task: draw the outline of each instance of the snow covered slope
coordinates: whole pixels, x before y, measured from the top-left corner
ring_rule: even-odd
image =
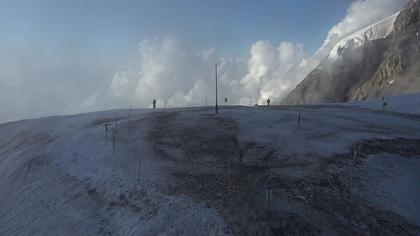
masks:
[[[399,112],[406,113],[413,113],[420,114],[420,94],[407,94],[409,95],[404,95],[387,97],[388,104],[386,108],[389,111]],[[359,107],[363,108],[367,108],[381,110],[383,109],[383,103],[382,99],[372,99],[374,100],[369,100],[361,102],[351,102],[347,103],[347,105]]]
[[[420,161],[420,116],[335,104],[333,105],[289,107],[221,107],[219,115],[214,115],[213,108],[189,108],[164,111],[135,110],[128,120],[128,110],[111,111],[19,121],[0,125],[0,235],[243,235],[310,234],[420,234],[419,202],[420,196],[418,189]],[[269,209],[266,200],[266,189],[269,181],[272,188],[272,198]],[[104,124],[110,124],[107,142]]]
[[[387,18],[366,27],[356,32],[349,35],[343,39],[338,42],[329,53],[329,58],[334,60],[338,58],[344,51],[351,50],[361,46],[367,42],[378,39],[387,37],[393,31],[394,27],[394,23],[396,19],[400,12],[397,13]]]

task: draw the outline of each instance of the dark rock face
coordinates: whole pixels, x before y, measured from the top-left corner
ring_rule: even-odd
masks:
[[[416,0],[411,0],[410,2],[404,10],[398,16],[394,25],[394,33],[397,34],[403,33],[409,29],[419,24],[420,20],[420,1]]]
[[[362,100],[370,98],[414,92],[420,92],[419,81],[419,75],[418,71],[420,67],[418,63],[420,60],[420,37],[412,30],[408,31],[404,31],[404,36],[397,36],[391,39],[392,44],[391,48],[387,51],[387,55],[371,79],[366,82],[353,93],[352,100]]]
[[[418,78],[420,66],[420,37],[419,33],[420,29],[420,1],[411,1],[405,9],[398,16],[394,24],[394,32],[389,38],[391,45],[387,51],[387,55],[371,79],[361,86],[352,96],[352,100],[361,100],[389,95],[396,95],[404,93],[416,92],[420,92],[420,82]]]
[[[383,96],[420,92],[420,1],[412,0],[402,12],[398,16],[394,24],[394,31],[386,38],[367,42],[361,47],[343,53],[341,58],[336,60],[326,59],[301,82],[287,97],[283,99],[282,104],[290,105],[313,104],[328,102],[346,102],[350,100],[362,100],[370,98],[375,98]]]
[[[316,104],[326,102],[345,102],[351,99],[354,91],[361,86],[371,78],[385,57],[383,51],[389,46],[389,40],[384,39],[365,43],[364,47],[357,48],[348,53],[342,54],[342,57],[334,61],[328,58],[323,61],[318,68],[314,70],[292,92],[281,103],[291,105]],[[374,56],[365,56],[367,55],[376,55]]]

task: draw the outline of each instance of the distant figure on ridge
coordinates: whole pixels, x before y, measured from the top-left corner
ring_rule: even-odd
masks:
[[[388,103],[388,99],[385,97],[382,98],[383,104],[383,110],[385,111],[387,108]]]
[[[270,101],[271,103],[270,99],[267,99],[267,106],[270,106]]]
[[[156,107],[156,100],[154,98],[153,103],[153,109],[157,108]]]

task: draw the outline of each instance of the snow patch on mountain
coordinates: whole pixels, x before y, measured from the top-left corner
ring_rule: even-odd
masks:
[[[394,23],[396,19],[400,12],[400,11],[393,15],[380,21],[366,27],[349,35],[337,43],[330,52],[328,58],[334,60],[339,58],[345,51],[354,49],[361,46],[366,43],[366,42],[387,37],[393,31],[394,27]]]

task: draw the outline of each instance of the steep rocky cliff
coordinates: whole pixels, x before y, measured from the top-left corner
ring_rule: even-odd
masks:
[[[300,83],[287,97],[283,99],[282,104],[292,105],[303,104],[313,104],[327,102],[345,102],[351,100],[361,100],[390,95],[395,95],[407,93],[420,92],[420,21],[420,1],[413,0],[395,17],[386,19],[370,27],[361,30],[339,42],[327,58]],[[368,40],[374,33],[379,32],[377,37]],[[392,20],[392,24],[389,28],[389,20]]]
[[[386,95],[396,95],[404,93],[416,92],[420,92],[420,78],[415,78],[420,75],[419,71],[420,67],[420,37],[419,33],[420,29],[420,1],[412,1],[405,10],[403,10],[397,18],[394,24],[394,32],[389,36],[390,46],[386,52],[385,60],[381,64],[370,80],[365,83],[353,93],[352,100],[363,100],[369,98],[373,98]]]

